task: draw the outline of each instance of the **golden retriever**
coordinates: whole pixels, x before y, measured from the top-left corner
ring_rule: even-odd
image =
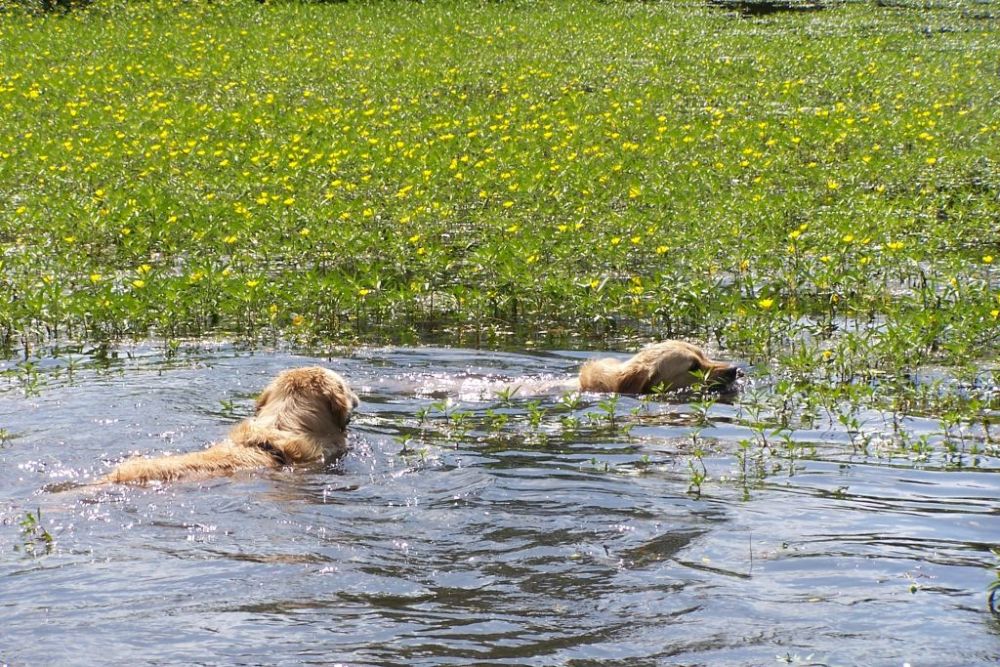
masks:
[[[125,461],[100,482],[141,484],[153,481],[166,481],[189,477],[208,477],[228,474],[236,470],[262,468],[317,462],[342,455],[347,449],[346,430],[352,411],[358,404],[358,398],[339,374],[321,367],[306,367],[284,371],[264,389],[257,400],[255,416],[239,423],[230,431],[226,439],[201,451],[178,455],[153,458],[135,458]]]
[[[649,393],[660,387],[669,390],[684,389],[701,382],[714,388],[724,389],[730,387],[740,375],[740,369],[727,363],[712,360],[698,347],[689,343],[671,340],[649,345],[626,361],[609,358],[593,360],[584,364],[579,373],[579,387],[581,391],[636,394]]]

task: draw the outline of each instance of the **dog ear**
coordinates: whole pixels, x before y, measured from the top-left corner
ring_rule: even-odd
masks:
[[[324,393],[329,400],[331,409],[333,413],[335,422],[341,430],[346,430],[352,411],[358,404],[358,399],[354,392],[345,386],[329,385]]]
[[[651,378],[651,373],[649,368],[639,365],[631,365],[623,370],[619,375],[616,390],[619,393],[634,394],[640,394],[648,391]]]
[[[256,401],[255,408],[255,414],[258,414],[271,398],[271,390],[269,386],[259,395]]]

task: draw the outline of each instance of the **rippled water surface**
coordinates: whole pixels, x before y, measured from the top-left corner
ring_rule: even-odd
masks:
[[[584,396],[576,406],[563,398],[560,382],[571,377],[586,353],[500,353],[439,349],[366,349],[331,359],[203,346],[169,357],[141,347],[100,362],[83,355],[68,368],[67,357],[25,369],[10,362],[0,394],[0,664],[521,664],[722,665],[731,664],[986,665],[1000,660],[1000,625],[987,608],[985,590],[996,562],[989,547],[1000,542],[1000,461],[987,454],[950,463],[905,461],[858,451],[842,428],[826,422],[792,434],[798,455],[768,457],[766,472],[740,477],[737,450],[748,434],[740,399],[713,404],[701,433],[691,404]],[[281,369],[308,364],[328,365],[346,376],[362,398],[347,457],[321,471],[267,471],[156,488],[76,487],[132,453],[182,452],[201,448],[251,412],[254,395]],[[693,494],[694,447],[701,446],[708,479]],[[913,418],[908,427],[933,433],[939,426]],[[39,512],[38,529],[25,516]]]

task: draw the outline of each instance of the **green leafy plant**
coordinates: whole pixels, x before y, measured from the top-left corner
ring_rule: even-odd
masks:
[[[19,524],[21,528],[21,545],[15,545],[15,550],[23,550],[26,554],[34,556],[39,555],[46,555],[52,552],[55,544],[55,539],[42,523],[40,508],[33,513],[29,511],[25,513]]]

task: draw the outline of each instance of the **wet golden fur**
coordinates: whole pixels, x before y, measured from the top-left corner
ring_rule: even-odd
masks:
[[[729,386],[737,379],[738,369],[726,363],[712,360],[697,346],[681,341],[664,341],[646,347],[626,361],[610,358],[589,361],[580,369],[579,384],[582,391],[638,394],[649,393],[659,386],[671,390],[685,389],[698,381],[707,373],[707,384]]]
[[[358,405],[358,399],[339,374],[321,367],[307,367],[284,371],[264,389],[257,400],[255,416],[239,423],[230,431],[226,439],[201,451],[178,455],[153,458],[134,458],[124,462],[100,481],[115,483],[145,483],[151,481],[165,481],[189,477],[207,477],[223,475],[239,470],[318,462],[341,455],[347,450],[346,430],[352,410]]]

